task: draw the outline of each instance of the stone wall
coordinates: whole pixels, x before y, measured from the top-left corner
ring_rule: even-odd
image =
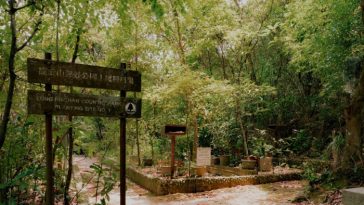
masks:
[[[303,168],[303,165],[306,163],[310,164],[318,169],[318,171],[321,171],[325,169],[326,168],[330,168],[331,166],[330,161],[327,161],[318,159],[300,158],[273,158],[273,164],[278,165],[282,164],[283,163],[287,164],[291,166],[295,166],[301,168]]]
[[[132,181],[148,190],[157,195],[164,195],[178,193],[192,193],[199,192],[208,191],[221,188],[232,187],[240,185],[249,185],[271,183],[280,181],[297,180],[301,179],[301,173],[300,171],[283,174],[276,174],[256,175],[242,176],[220,177],[213,177],[191,178],[170,179],[153,177],[145,175],[137,170],[129,167],[127,170],[127,177]]]
[[[240,168],[230,167],[214,165],[215,166],[208,166],[207,168],[209,173],[216,174],[214,175],[229,176],[240,176],[251,175],[255,175],[259,173],[255,170],[242,169]]]

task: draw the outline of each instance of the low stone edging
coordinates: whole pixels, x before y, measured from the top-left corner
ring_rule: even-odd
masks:
[[[243,169],[239,168],[231,167],[226,167],[215,165],[213,166],[208,166],[207,168],[209,173],[216,174],[214,175],[229,176],[239,176],[254,175],[258,174],[258,171],[254,170]]]
[[[291,166],[295,166],[301,168],[301,169],[304,168],[304,163],[309,164],[314,167],[315,167],[316,171],[320,172],[326,169],[326,168],[330,168],[332,166],[330,161],[318,159],[302,158],[285,158],[281,157],[283,158],[273,158],[273,164],[278,165],[282,164],[283,163],[287,164]]]
[[[163,179],[155,177],[147,176],[135,169],[128,167],[126,171],[127,177],[132,181],[148,190],[157,195],[164,195],[178,193],[191,193],[207,191],[223,188],[232,187],[240,185],[250,185],[270,183],[281,181],[297,180],[301,179],[302,172],[300,171],[282,174],[251,175],[245,176],[217,177],[188,178],[174,179]]]

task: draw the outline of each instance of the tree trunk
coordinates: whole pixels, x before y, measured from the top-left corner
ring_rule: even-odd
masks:
[[[179,15],[176,9],[173,4],[174,3],[171,3],[173,8],[173,13],[175,26],[177,30],[177,45],[179,53],[179,57],[182,65],[186,65],[185,50],[182,35],[180,22],[179,17]]]
[[[348,107],[345,112],[346,132],[346,141],[342,160],[342,166],[341,168],[345,170],[351,169],[355,166],[352,165],[357,165],[358,162],[362,163],[362,152],[361,154],[362,146],[361,134],[362,124],[361,126],[362,118],[360,112],[355,112],[352,106]]]
[[[363,125],[362,124],[363,118],[362,116],[364,104],[364,69],[362,69],[359,81],[350,104],[345,110],[346,132],[346,141],[342,158],[342,166],[341,168],[345,170],[353,168],[353,165],[357,165],[358,162],[363,163],[362,150],[362,129]]]
[[[197,115],[195,115],[194,124],[194,134],[193,149],[193,161],[197,162],[196,161],[197,159],[197,155],[198,139],[198,126]]]
[[[138,162],[138,166],[141,166],[141,162],[140,149],[139,134],[139,120],[137,119],[135,120],[136,132],[136,140],[137,150]]]
[[[10,113],[12,106],[12,104],[14,93],[16,77],[15,70],[15,61],[16,53],[22,50],[30,41],[34,36],[39,29],[39,25],[41,24],[41,19],[38,20],[32,33],[20,47],[17,47],[17,41],[16,18],[16,13],[20,8],[15,8],[16,0],[9,0],[8,3],[9,7],[8,12],[10,16],[11,40],[11,45],[8,62],[8,72],[7,74],[5,70],[3,77],[4,81],[1,83],[4,83],[7,76],[8,73],[10,75],[9,82],[7,96],[4,108],[2,115],[2,119],[0,125],[0,151],[4,144],[6,136],[8,123],[10,119]],[[6,201],[7,199],[8,188],[0,189],[0,202]],[[4,84],[1,84],[1,90],[2,91]],[[41,16],[44,14],[42,10]],[[24,7],[22,8],[28,7],[28,5]],[[2,182],[0,177],[0,183]]]
[[[363,66],[364,62],[361,62],[361,72],[358,84],[354,92],[350,105],[346,108],[344,113],[346,124],[346,136],[345,141],[346,139],[345,146],[343,152],[341,164],[341,169],[345,170],[349,170],[358,165],[359,162],[363,167],[362,144],[362,130],[363,126],[362,124],[363,118],[362,116],[364,104],[364,70]],[[362,21],[364,25],[364,0],[361,0],[361,3]]]
[[[139,135],[139,119],[135,119],[136,133],[136,138],[137,152],[138,162],[138,166],[141,166],[140,146]],[[135,28],[134,43],[136,48],[138,47],[138,26],[136,22],[135,24]],[[139,55],[138,50],[137,48],[135,52],[134,57],[135,66],[136,72],[138,69],[138,61]],[[134,98],[138,97],[137,96],[137,94],[135,91],[134,93]],[[136,12],[136,16],[138,15]]]
[[[73,131],[72,125],[70,126],[68,130],[68,169],[65,183],[64,194],[64,203],[65,205],[69,205],[70,204],[69,199],[69,195],[68,193],[72,178],[73,166],[73,144],[74,140]],[[76,37],[76,43],[74,51],[71,62],[74,63],[76,62],[78,51],[80,39],[80,33],[78,33]],[[69,122],[72,123],[73,118],[70,114],[68,117]],[[73,89],[71,86],[70,88],[70,93],[74,92],[73,91]]]
[[[258,84],[255,70],[253,61],[252,56],[251,52],[250,54],[249,52],[246,57],[247,63],[246,61],[247,65],[247,66],[250,71],[250,80],[256,83],[257,84]],[[253,51],[254,50],[250,51],[253,52]]]
[[[31,4],[26,5],[25,7],[19,8],[15,8],[16,0],[9,0],[8,3],[9,7],[8,12],[10,16],[11,40],[11,45],[9,57],[8,62],[8,71],[10,76],[7,97],[1,122],[0,127],[0,150],[5,142],[7,127],[8,123],[11,109],[14,92],[16,78],[15,69],[15,57],[17,52],[19,52],[28,45],[28,44],[37,32],[42,22],[41,19],[43,15],[44,9],[42,4],[40,9],[41,13],[39,18],[35,25],[34,30],[21,46],[17,47],[17,39],[16,20],[15,15],[16,17],[16,12],[23,8],[30,6]]]
[[[65,183],[64,194],[64,203],[65,205],[69,205],[70,204],[68,191],[71,183],[73,168],[73,140],[74,142],[73,133],[73,129],[71,126],[68,131],[69,141],[68,139],[69,144],[68,155],[68,169]],[[71,123],[72,121],[72,116],[69,116],[69,119]]]
[[[153,109],[153,134],[151,136],[151,140],[150,138],[151,144],[151,149],[152,159],[154,163],[154,148],[153,135],[156,139],[158,137],[157,133],[156,122],[156,102],[153,102],[153,107],[152,105]]]
[[[12,0],[8,2],[10,3],[9,4],[10,24],[12,37],[11,38],[11,46],[9,58],[8,69],[10,77],[6,101],[3,114],[2,119],[0,126],[0,149],[1,149],[5,141],[8,122],[9,122],[10,111],[12,106],[12,103],[14,92],[16,78],[15,69],[15,56],[17,51],[17,47],[16,45],[17,41],[16,32],[16,25],[15,14],[16,10],[14,8],[14,1]]]
[[[223,44],[223,40],[222,39],[220,44],[221,54],[221,64],[223,72],[223,79],[225,80],[227,79],[226,68],[226,61],[225,57]]]
[[[241,133],[243,144],[243,148],[245,156],[249,156],[249,153],[247,143],[248,135],[247,128],[245,128],[242,118],[240,102],[241,101],[237,100],[236,105],[236,115],[237,121],[239,125]]]
[[[68,130],[68,169],[65,183],[64,194],[64,203],[65,205],[69,205],[70,203],[69,198],[69,194],[68,194],[72,178],[73,166],[73,144],[74,140],[72,124],[71,126]],[[71,62],[75,63],[78,56],[79,47],[81,34],[82,34],[82,29],[78,27],[76,38],[75,46]],[[73,118],[70,114],[70,116],[68,116],[68,120],[72,123]],[[73,91],[73,87],[70,87],[70,93],[74,92]],[[85,18],[83,22],[87,19]]]

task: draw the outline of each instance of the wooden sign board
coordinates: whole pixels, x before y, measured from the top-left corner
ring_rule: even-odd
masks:
[[[73,94],[58,92],[49,92],[28,90],[28,114],[41,114],[50,113],[54,115],[90,116],[112,117],[141,118],[141,99],[127,98],[121,99],[120,97],[100,96],[80,94]]]
[[[210,166],[211,164],[211,147],[198,147],[197,150],[197,155],[196,162],[197,166]]]
[[[120,90],[140,92],[141,90],[141,74],[136,71],[127,70],[124,76],[119,69],[108,68],[88,65],[63,62],[56,62],[56,61],[28,58],[27,62],[28,78],[28,82],[33,83],[40,83],[58,85],[74,86],[78,87],[99,88],[115,90]]]
[[[166,125],[164,128],[164,134],[169,135],[182,135],[186,134],[186,126],[182,125]]]

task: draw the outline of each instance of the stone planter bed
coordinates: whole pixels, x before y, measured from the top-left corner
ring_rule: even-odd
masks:
[[[215,189],[238,186],[241,185],[249,185],[271,183],[280,181],[297,180],[301,179],[301,175],[302,171],[297,169],[278,168],[276,167],[273,172],[259,172],[258,175],[234,176],[213,176],[210,173],[207,177],[189,178],[183,177],[174,179],[170,179],[166,177],[160,177],[153,174],[149,174],[144,171],[136,168],[128,167],[127,170],[127,177],[132,181],[148,190],[157,195],[164,195],[178,193],[191,193],[209,191]],[[153,172],[149,170],[149,173]]]

